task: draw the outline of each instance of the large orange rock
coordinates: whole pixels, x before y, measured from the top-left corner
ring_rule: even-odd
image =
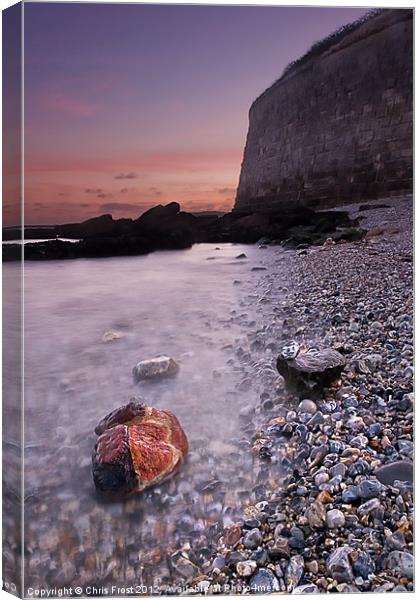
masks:
[[[106,415],[94,430],[98,436],[93,453],[93,477],[96,488],[105,492],[117,492],[121,493],[140,492],[146,488],[161,483],[167,479],[180,467],[188,452],[188,440],[178,420],[171,412],[150,407],[138,402],[131,402]]]

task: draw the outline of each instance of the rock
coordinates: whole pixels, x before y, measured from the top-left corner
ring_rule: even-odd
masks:
[[[385,543],[386,547],[390,548],[392,550],[398,550],[400,551],[404,550],[407,544],[403,533],[399,530],[386,537]]]
[[[337,509],[329,510],[326,515],[327,525],[329,529],[332,529],[344,527],[345,523],[345,515],[341,511]]]
[[[244,253],[242,253],[238,255],[234,258],[239,259],[246,259],[247,257],[248,256]]]
[[[171,412],[150,407],[138,402],[132,402],[115,410],[105,416],[94,430],[98,436],[92,456],[93,477],[96,488],[100,491],[118,493],[141,492],[146,488],[161,483],[170,477],[180,467],[188,452],[188,440],[177,419]]]
[[[359,484],[357,488],[357,492],[360,497],[365,500],[377,497],[380,493],[382,489],[382,484],[376,479],[369,480],[365,479]]]
[[[277,578],[272,571],[266,568],[259,568],[252,576],[249,584],[251,592],[257,594],[267,594],[280,591],[280,586],[279,582]]]
[[[327,560],[327,569],[331,576],[339,583],[352,583],[354,578],[352,568],[349,559],[349,555],[351,552],[351,547],[346,545],[338,548],[331,553]]]
[[[359,499],[360,501],[360,495],[359,497],[357,486],[350,486],[345,490],[343,491],[342,496],[343,503],[350,503],[350,504],[358,502]]]
[[[105,343],[109,343],[110,342],[115,341],[124,337],[124,334],[120,332],[116,331],[106,331],[102,337],[102,341]]]
[[[301,579],[304,571],[304,560],[301,555],[297,554],[297,555],[292,556],[286,569],[285,578],[288,593],[290,592],[297,586]]]
[[[140,361],[133,369],[133,373],[134,377],[137,381],[151,379],[155,379],[174,375],[178,372],[179,368],[178,364],[171,358],[165,355],[161,355],[152,359]]]
[[[226,546],[234,546],[238,543],[242,536],[242,531],[240,525],[233,525],[230,527],[225,529],[223,533],[223,540]]]
[[[316,499],[307,509],[305,515],[308,520],[308,523],[311,528],[320,528],[324,527],[325,522],[326,518],[326,510],[323,504]]]
[[[257,563],[255,561],[251,560],[246,560],[248,561],[241,561],[236,564],[236,570],[239,576],[244,577],[248,577],[252,575],[255,571],[257,567]]]
[[[375,563],[370,555],[366,552],[362,551],[359,554],[356,560],[354,561],[352,566],[354,575],[364,578],[362,579],[367,579],[370,574],[375,572]]]
[[[317,407],[316,403],[311,400],[307,399],[303,399],[299,404],[297,410],[298,413],[306,413],[313,414],[317,412]]]
[[[245,547],[252,550],[257,548],[257,547],[261,545],[262,541],[262,536],[261,532],[258,528],[254,528],[246,533],[246,534],[243,541]]]
[[[414,473],[413,464],[412,462],[403,460],[405,461],[396,461],[382,466],[375,470],[374,474],[381,483],[385,485],[393,485],[395,480],[413,482]]]
[[[292,594],[316,594],[320,593],[320,592],[319,588],[314,584],[310,583],[309,584],[305,584],[298,586],[297,587],[293,589]]]
[[[170,556],[170,563],[177,573],[188,580],[190,580],[197,576],[200,572],[198,567],[193,563],[181,552],[179,551]]]
[[[274,541],[268,542],[268,551],[271,558],[276,559],[285,558],[289,558],[290,554],[289,542],[289,538],[281,536],[276,536]]]
[[[357,513],[361,516],[366,515],[377,509],[381,508],[381,503],[379,499],[377,498],[373,498],[360,505],[358,509],[357,508]]]
[[[277,368],[279,372],[284,378],[287,386],[293,391],[301,395],[307,394],[311,396],[317,395],[321,393],[324,387],[328,387],[338,379],[344,367],[345,363],[344,357],[338,352],[330,348],[319,350],[312,348],[307,349],[296,342],[292,342],[283,348],[281,355],[277,358]]]
[[[339,476],[343,478],[345,476],[346,470],[346,466],[342,463],[337,463],[337,464],[330,468],[330,474],[332,478]]]
[[[391,551],[386,558],[384,564],[385,569],[388,569],[401,576],[411,579],[413,578],[414,570],[414,559],[413,555],[407,552],[395,551]]]

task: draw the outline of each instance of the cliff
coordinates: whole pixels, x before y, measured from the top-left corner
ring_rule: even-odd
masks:
[[[274,207],[304,205],[314,208],[338,205],[351,201],[399,194],[412,190],[413,132],[413,11],[408,9],[385,9],[342,29],[314,46],[307,54],[287,68],[283,76],[254,101],[249,112],[249,127],[235,205],[236,210],[256,210]]]

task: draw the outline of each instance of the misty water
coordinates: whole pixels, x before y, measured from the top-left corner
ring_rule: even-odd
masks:
[[[25,264],[25,491],[27,566],[27,585],[64,585],[80,581],[81,585],[110,583],[155,585],[171,576],[165,556],[187,543],[190,548],[210,546],[216,531],[235,522],[247,503],[258,501],[258,486],[262,480],[259,462],[248,448],[252,432],[243,429],[247,409],[261,402],[249,374],[237,358],[266,317],[267,306],[264,302],[264,271],[253,268],[272,263],[283,250],[253,246],[201,244],[184,251],[157,252],[146,256],[92,260],[29,262]],[[171,410],[179,419],[189,438],[190,453],[180,472],[167,483],[122,501],[110,502],[95,491],[91,473],[91,453],[95,442],[94,427],[104,415],[135,397],[141,397],[150,405]],[[178,376],[160,381],[135,383],[131,371],[136,362],[165,353],[181,364]],[[263,482],[267,485],[278,483],[280,471],[271,468]],[[16,275],[16,264],[5,264],[5,279]],[[112,342],[104,342],[103,335],[110,330],[122,336]],[[247,259],[234,258],[245,251]]]

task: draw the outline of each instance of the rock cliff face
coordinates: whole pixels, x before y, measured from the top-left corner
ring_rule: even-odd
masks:
[[[412,189],[413,130],[413,10],[391,9],[380,11],[321,42],[287,69],[281,78],[254,101],[249,114],[249,127],[235,206],[239,210],[255,210],[273,207],[303,205],[322,208],[352,201],[402,193]]]

